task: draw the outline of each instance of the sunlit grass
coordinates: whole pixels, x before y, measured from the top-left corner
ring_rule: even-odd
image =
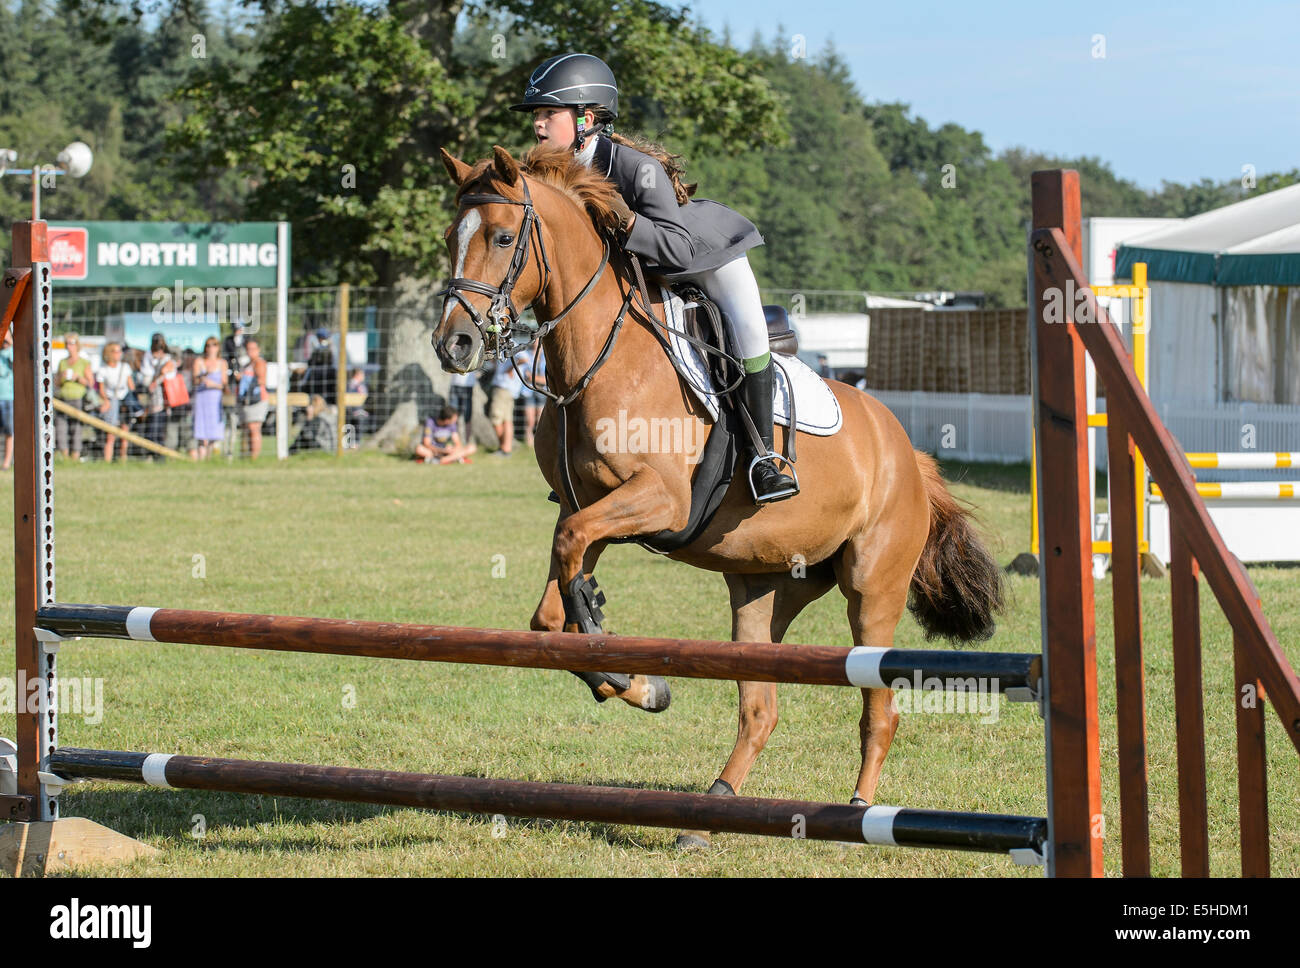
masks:
[[[544,581],[555,509],[529,452],[510,460],[433,468],[371,454],[230,465],[62,465],[57,469],[58,597],[62,600],[518,628],[526,627]],[[653,717],[616,702],[596,706],[583,686],[566,673],[85,640],[61,649],[61,676],[103,678],[105,710],[100,724],[64,710],[62,744],[431,772],[703,791],[716,777],[735,739],[735,685],[675,679],[673,709]],[[682,855],[673,849],[674,830],[512,819],[498,838],[489,817],[257,797],[150,791],[96,783],[65,793],[64,815],[84,815],[165,849],[157,857],[111,872],[130,875],[535,875],[1036,876],[999,856],[803,843],[720,834],[711,851]],[[907,714],[886,764],[878,801],[909,806],[1044,815],[1043,726],[1034,707],[1010,703],[990,725],[973,715]],[[743,789],[751,795],[847,801],[857,774],[859,694],[845,689],[782,687],[781,722]],[[722,579],[623,545],[607,551],[598,569],[613,632],[726,639],[731,623]],[[1239,872],[1230,633],[1207,588],[1202,602],[1213,872],[1231,876]],[[1167,582],[1145,580],[1153,850],[1156,874],[1178,872],[1177,809]],[[1027,468],[949,467],[956,494],[975,504],[1003,563],[1028,546]],[[1300,875],[1300,778],[1294,750],[1268,710],[1273,873]],[[1098,649],[1108,873],[1118,873],[1119,839],[1109,581],[1098,583]],[[1300,661],[1300,597],[1293,569],[1250,569],[1291,661]],[[989,649],[1037,651],[1040,589],[1035,579],[1011,578],[1012,605]],[[832,592],[799,617],[786,640],[851,645],[843,600]],[[905,617],[897,644],[921,647],[920,630]],[[0,714],[0,735],[13,736],[13,716]],[[12,603],[5,597],[3,628],[13,629]],[[2,520],[12,528],[7,479]]]

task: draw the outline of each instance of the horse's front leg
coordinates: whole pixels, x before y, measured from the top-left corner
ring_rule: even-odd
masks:
[[[533,630],[545,631],[590,632],[600,630],[591,628],[592,622],[599,623],[599,611],[593,615],[589,610],[583,615],[585,628],[576,621],[567,620],[566,610],[574,611],[572,600],[566,609],[565,595],[559,583],[560,565],[553,546],[550,558],[550,567],[546,585],[541,599],[531,619],[530,626]],[[614,696],[625,696],[634,705],[640,706],[640,700],[646,699],[643,689],[637,688],[635,702],[630,692],[632,677],[596,672],[573,672],[588,685],[598,702]],[[594,588],[593,572],[597,561],[607,543],[601,542],[590,545],[583,557],[583,577]],[[563,520],[563,511],[557,528]]]
[[[596,633],[601,632],[599,604],[605,600],[597,591],[592,577],[597,559],[611,537],[653,533],[671,526],[679,515],[656,473],[647,468],[637,473],[600,500],[574,514],[560,517],[556,527],[546,588],[530,625],[535,629]],[[663,677],[597,672],[576,673],[591,689],[598,702],[613,696],[641,709],[658,713],[669,706],[672,693]]]

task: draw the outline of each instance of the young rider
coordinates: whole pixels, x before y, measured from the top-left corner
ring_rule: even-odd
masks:
[[[743,216],[713,200],[691,200],[696,185],[683,185],[678,161],[659,145],[613,133],[612,124],[618,113],[618,90],[614,74],[604,62],[589,54],[571,53],[550,58],[533,71],[521,102],[511,109],[532,112],[534,132],[538,140],[571,146],[581,162],[602,173],[616,185],[624,203],[620,230],[623,247],[645,259],[648,270],[673,282],[690,280],[719,305],[730,325],[732,339],[743,360],[745,376],[739,389],[767,451],[753,473],[757,504],[784,499],[799,492],[795,480],[779,471],[773,447],[773,376],[764,310],[746,251],[763,243],[755,225]],[[751,443],[747,465],[755,456]]]

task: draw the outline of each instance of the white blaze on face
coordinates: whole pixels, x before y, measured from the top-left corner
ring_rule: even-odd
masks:
[[[464,267],[469,243],[481,224],[481,217],[477,208],[471,208],[457,227],[458,253],[453,278],[463,278]],[[445,321],[454,307],[461,304],[456,300],[448,298],[445,303],[443,320]]]

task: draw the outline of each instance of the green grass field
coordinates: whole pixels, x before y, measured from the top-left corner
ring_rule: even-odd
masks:
[[[544,582],[555,512],[529,451],[507,461],[480,458],[471,466],[427,467],[375,454],[245,464],[57,467],[57,584],[59,600],[526,629]],[[582,685],[566,673],[82,640],[60,651],[60,677],[103,680],[103,718],[63,710],[61,744],[522,779],[704,791],[717,775],[735,739],[736,689],[730,682],[677,679],[671,710],[654,717],[617,702],[595,705]],[[671,830],[515,819],[496,831],[489,817],[88,783],[64,793],[64,816],[86,816],[163,849],[156,858],[101,872],[119,876],[270,876],[399,875],[1040,876],[999,856],[865,847],[720,835],[709,852],[678,853]],[[918,807],[1044,815],[1043,726],[1034,707],[1003,703],[993,723],[971,714],[906,713],[884,771],[877,802]],[[844,688],[782,686],[780,723],[743,790],[752,795],[846,802],[856,776],[859,693]],[[730,619],[723,580],[632,547],[611,548],[598,569],[612,632],[726,639]],[[1144,579],[1154,872],[1169,877],[1179,872],[1168,583]],[[1230,632],[1207,587],[1202,589],[1212,873],[1239,874]],[[976,505],[1000,562],[1027,548],[1028,469],[948,465],[955,493]],[[1300,876],[1300,777],[1294,750],[1268,709],[1273,873]],[[1119,828],[1109,581],[1098,583],[1098,646],[1107,873],[1119,873]],[[1300,593],[1294,569],[1252,568],[1251,573],[1291,662],[1300,664]],[[989,649],[1038,651],[1039,589],[1035,579],[1011,578],[1012,605]],[[832,592],[801,615],[786,640],[851,646],[842,597]],[[5,547],[11,547],[11,478],[0,477]],[[899,627],[899,646],[921,647],[920,631],[908,616]],[[6,596],[1,616],[6,654],[12,655],[13,604]],[[0,713],[0,735],[13,737],[13,715]]]

